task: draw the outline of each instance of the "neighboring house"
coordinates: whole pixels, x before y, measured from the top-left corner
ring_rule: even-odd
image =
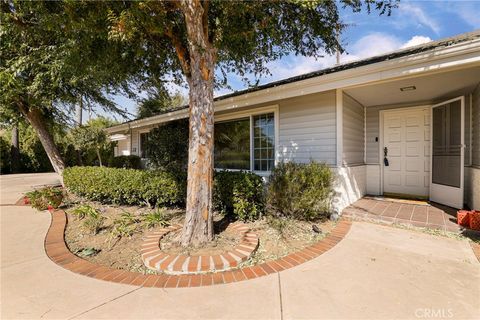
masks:
[[[338,211],[367,194],[376,195],[390,194],[428,198],[436,202],[458,208],[465,203],[471,208],[480,209],[480,31],[478,31],[366,59],[271,83],[220,97],[215,100],[215,138],[223,140],[216,143],[215,168],[248,169],[265,176],[280,161],[308,162],[314,160],[327,163],[338,173],[335,206]],[[116,155],[145,155],[143,142],[149,130],[166,122],[188,117],[188,108],[125,123],[107,129],[113,141],[118,141]]]

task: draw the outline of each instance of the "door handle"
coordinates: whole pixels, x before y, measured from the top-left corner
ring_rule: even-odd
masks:
[[[389,166],[389,162],[387,158],[388,152],[388,148],[386,147],[384,147],[384,166]]]

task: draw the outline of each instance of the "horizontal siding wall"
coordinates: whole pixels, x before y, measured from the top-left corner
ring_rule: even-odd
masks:
[[[364,134],[364,119],[365,121],[364,107],[359,103],[348,95],[344,93],[343,96],[343,165],[356,165],[364,163],[364,147],[365,143]]]
[[[279,138],[278,155],[279,161],[294,161],[300,163],[308,163],[311,159],[332,165],[336,164],[336,125],[335,92],[331,91],[325,93],[309,95],[275,102],[274,103],[279,105]]]

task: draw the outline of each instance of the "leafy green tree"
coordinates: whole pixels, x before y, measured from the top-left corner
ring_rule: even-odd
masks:
[[[2,108],[1,117],[6,116],[12,119],[22,117],[28,121],[37,134],[55,171],[61,174],[65,165],[65,161],[53,138],[47,119],[54,119],[58,123],[70,116],[80,96],[88,103],[100,105],[106,110],[121,113],[125,113],[109,100],[108,94],[119,92],[132,94],[129,84],[125,82],[125,74],[129,74],[131,83],[136,69],[133,57],[135,53],[108,40],[107,4],[97,3],[64,1],[60,2],[1,0],[0,19],[2,23],[0,37],[0,104]]]
[[[86,153],[93,150],[97,157],[100,166],[103,166],[102,158],[101,154],[113,149],[113,144],[109,141],[104,129],[114,124],[113,120],[103,117],[99,117],[89,121],[86,125],[78,126],[70,130],[71,141],[76,150]]]
[[[171,95],[166,91],[161,91],[153,96],[145,99],[141,101],[137,108],[137,118],[141,119],[142,118],[150,117],[157,114],[176,109],[188,105],[188,99],[179,92],[178,91]]]
[[[244,76],[250,73],[257,75],[268,73],[267,63],[288,54],[320,57],[322,52],[331,53],[342,48],[335,35],[345,27],[339,17],[339,6],[349,7],[356,11],[366,8],[389,14],[398,0],[334,0],[244,1],[200,0],[117,2],[27,2],[2,0],[2,30],[0,42],[0,105],[13,106],[27,118],[38,133],[56,171],[61,173],[64,164],[42,121],[44,116],[50,114],[65,114],[65,107],[75,103],[76,97],[81,96],[104,105],[111,110],[115,109],[104,94],[110,89],[120,88],[133,94],[129,89],[132,83],[139,83],[144,88],[158,87],[170,78],[177,83],[186,82],[189,87],[189,149],[187,207],[182,239],[182,245],[198,245],[213,239],[212,188],[213,166],[214,86],[225,84],[226,75],[231,72]],[[216,69],[223,77],[215,78]]]
[[[177,80],[185,79],[189,87],[190,116],[189,121],[189,152],[187,206],[182,238],[182,245],[197,245],[213,239],[212,193],[214,109],[214,85],[225,83],[225,75],[232,71],[242,76],[251,73],[259,75],[269,72],[265,64],[288,54],[320,57],[322,52],[330,54],[341,47],[336,34],[346,26],[339,19],[339,6],[349,7],[358,12],[365,6],[369,12],[373,8],[389,15],[397,0],[352,0],[330,1],[320,0],[304,1],[300,0],[280,1],[238,1],[182,0],[171,1],[124,2],[111,7],[109,18],[111,37],[123,43],[135,44],[149,53],[145,56],[147,75],[151,70],[150,66],[155,66],[157,71],[164,72],[164,78],[173,76]],[[214,78],[216,69],[224,76],[223,80]]]

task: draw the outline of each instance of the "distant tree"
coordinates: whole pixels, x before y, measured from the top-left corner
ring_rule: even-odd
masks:
[[[137,118],[141,119],[142,118],[150,117],[154,115],[188,105],[188,99],[179,92],[178,91],[171,95],[166,91],[162,91],[153,96],[145,99],[141,101],[137,108]]]
[[[0,42],[0,103],[3,113],[12,118],[25,117],[37,134],[55,171],[61,174],[66,164],[59,149],[54,140],[47,119],[54,119],[58,123],[71,117],[79,96],[89,103],[98,105],[109,111],[126,114],[111,101],[107,95],[122,92],[132,95],[130,84],[134,80],[131,76],[126,83],[125,73],[131,75],[136,72],[134,52],[128,52],[124,45],[118,45],[109,41],[108,17],[107,5],[100,2],[48,1],[31,1],[1,0],[0,19],[1,23]],[[92,33],[81,32],[89,29]]]
[[[93,150],[97,156],[100,166],[103,166],[103,163],[101,154],[106,150],[111,148],[113,144],[109,141],[104,129],[116,123],[104,117],[99,117],[89,121],[84,125],[78,126],[70,130],[70,134],[72,143],[76,150],[86,153]]]

